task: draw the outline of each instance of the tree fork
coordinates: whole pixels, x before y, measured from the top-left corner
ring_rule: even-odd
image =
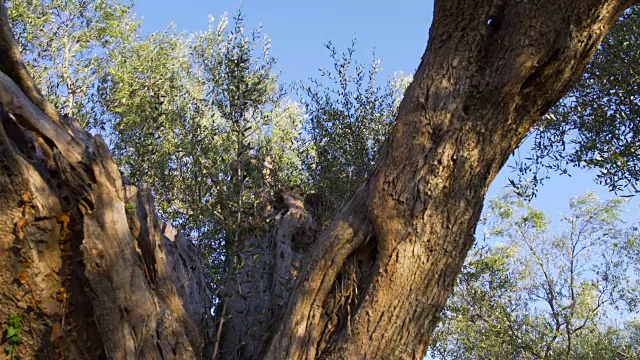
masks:
[[[296,284],[265,356],[269,359],[396,358],[421,359],[470,246],[488,185],[536,121],[564,94],[575,81],[616,19],[636,1],[577,0],[571,1],[436,1],[429,43],[415,77],[402,103],[388,148],[371,177],[357,191],[329,228],[314,244]],[[5,6],[0,4],[0,102],[3,108],[0,135],[0,190],[0,246],[10,256],[2,257],[1,289],[34,297],[33,305],[9,295],[1,297],[0,316],[7,319],[9,311],[23,312],[34,319],[22,350],[27,355],[54,348],[79,358],[198,358],[205,333],[203,323],[196,321],[205,311],[207,294],[195,283],[193,292],[182,292],[175,256],[192,254],[186,244],[161,236],[149,197],[124,184],[104,142],[62,120],[35,87],[22,62],[8,25]],[[71,264],[58,248],[68,236],[74,240],[71,257],[81,263],[82,276],[71,277],[89,291],[58,294],[59,285],[68,280],[58,278],[61,264]],[[94,322],[69,324],[67,313],[79,315],[84,310]],[[340,301],[334,299],[341,284],[354,294]],[[86,340],[76,330],[92,328],[84,334],[101,338]],[[92,306],[67,308],[71,304],[89,302]],[[47,248],[40,254],[34,245]]]

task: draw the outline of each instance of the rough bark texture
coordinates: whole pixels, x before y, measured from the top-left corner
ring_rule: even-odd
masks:
[[[287,309],[266,355],[266,359],[421,359],[468,250],[474,242],[473,236],[487,188],[507,159],[533,125],[575,82],[599,44],[616,20],[634,1],[581,0],[577,1],[481,1],[477,0],[455,1],[436,1],[429,43],[413,82],[405,94],[388,148],[371,178],[361,187],[316,244],[289,300]],[[352,294],[338,302],[334,300],[342,294]]]
[[[530,128],[570,87],[619,15],[636,1],[611,0],[541,1],[513,0],[437,0],[428,46],[411,86],[406,92],[388,148],[371,178],[361,185],[327,230],[311,243],[297,249],[298,235],[310,222],[297,197],[290,198],[274,232],[266,240],[252,239],[239,255],[241,266],[234,270],[225,287],[228,311],[221,321],[220,355],[224,358],[309,359],[421,359],[470,246],[487,187]],[[23,358],[41,358],[199,359],[206,329],[207,297],[192,246],[158,223],[148,189],[140,191],[124,184],[103,140],[93,137],[59,116],[42,97],[26,72],[8,30],[6,16],[0,16],[0,205],[0,326],[13,313],[24,315],[25,343],[17,348]],[[295,263],[302,262],[303,270],[298,274]]]
[[[240,265],[230,275],[221,297],[226,300],[225,320],[222,326],[220,359],[259,359],[269,341],[280,318],[297,274],[317,232],[317,225],[304,207],[304,202],[299,189],[283,189],[277,194],[270,219],[274,224],[273,228],[266,236],[250,238],[238,255]]]
[[[19,358],[120,359],[200,359],[207,334],[211,298],[206,288],[193,245],[166,226],[162,227],[156,215],[149,188],[139,191],[133,186],[124,184],[119,171],[103,140],[82,130],[71,120],[59,115],[42,97],[25,69],[8,25],[4,5],[0,4],[0,208],[0,325],[4,331],[11,313],[23,316],[23,343],[16,346]]]

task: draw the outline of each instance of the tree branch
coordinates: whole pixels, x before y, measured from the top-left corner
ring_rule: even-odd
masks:
[[[0,70],[12,79],[24,93],[28,99],[40,109],[51,120],[59,123],[59,115],[55,108],[46,100],[34,82],[25,65],[20,52],[19,47],[13,35],[4,1],[0,2],[0,54],[3,54],[0,58]]]

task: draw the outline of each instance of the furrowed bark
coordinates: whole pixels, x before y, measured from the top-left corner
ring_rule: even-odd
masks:
[[[222,329],[220,359],[259,359],[267,346],[285,306],[295,278],[317,232],[317,225],[304,208],[304,200],[297,188],[279,190],[271,212],[268,216],[276,225],[264,237],[251,237],[238,255],[240,266],[229,276],[221,295],[226,301],[226,317]]]
[[[468,250],[474,242],[473,236],[487,188],[507,159],[534,124],[575,82],[600,43],[617,19],[634,1],[468,1],[436,1],[429,43],[413,82],[405,94],[389,146],[373,175],[361,188],[313,248],[308,267],[300,276],[284,317],[267,353],[267,359],[329,359],[422,358]],[[343,306],[335,307],[336,284],[343,286],[348,273],[359,274],[350,284],[356,295]],[[332,314],[347,321],[331,322]],[[357,271],[353,272],[353,259],[368,259],[356,262]]]
[[[212,305],[193,245],[161,223],[156,215],[150,190],[146,187],[141,191],[130,185],[124,184],[119,171],[103,140],[79,128],[72,119],[59,116],[40,94],[25,68],[9,29],[4,4],[0,4],[0,160],[0,324],[4,331],[11,316],[22,316],[23,342],[14,347],[19,358],[108,359],[192,359],[201,357],[209,326],[208,315]]]
[[[298,276],[291,268],[302,254],[293,251],[294,237],[274,232],[271,243],[257,243],[244,254],[247,267],[227,283],[227,289],[254,289],[228,301],[230,317],[222,329],[221,358],[314,359],[361,359],[392,358],[421,359],[470,246],[487,188],[508,157],[537,120],[570,88],[618,16],[636,1],[571,0],[436,1],[429,43],[413,82],[405,94],[389,146],[371,178],[361,185],[328,229],[319,236],[302,262],[307,265]],[[208,336],[207,311],[211,306],[192,245],[159,224],[148,189],[138,190],[124,183],[103,141],[79,129],[72,120],[65,120],[46,102],[27,73],[9,29],[4,5],[0,5],[0,249],[0,325],[4,328],[11,313],[23,316],[25,344],[18,346],[19,355],[88,359],[200,359],[204,340]],[[300,228],[293,217],[301,206],[293,199],[279,225]],[[267,277],[249,277],[248,270],[269,269]],[[281,309],[287,291],[291,294],[285,309]],[[254,260],[252,250],[266,256]],[[286,283],[296,277],[293,289]]]

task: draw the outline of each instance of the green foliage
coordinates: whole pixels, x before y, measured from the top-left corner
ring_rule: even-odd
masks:
[[[630,309],[640,309],[640,297],[636,295],[640,292],[640,261],[637,260],[640,259],[640,227],[636,226],[631,227],[631,228],[623,243],[619,244],[619,249],[625,256],[630,265],[628,271],[633,274],[635,279],[627,285],[622,295],[624,298],[627,305]]]
[[[638,192],[636,186],[640,178],[640,152],[638,146],[640,142],[640,104],[639,100],[640,48],[640,6],[635,6],[625,13],[602,43],[578,84],[544,117],[543,121],[533,137],[533,151],[530,157],[521,162],[517,166],[521,174],[521,178],[530,177],[535,184],[548,177],[551,171],[567,174],[569,166],[599,170],[597,181],[615,191],[623,191]]]
[[[112,131],[111,138],[113,149],[128,178],[135,183],[146,183],[152,185],[160,213],[192,238],[198,247],[210,273],[210,285],[214,288],[220,285],[235,256],[249,236],[258,236],[265,231],[263,216],[271,191],[301,179],[301,162],[298,155],[302,117],[300,106],[296,102],[284,101],[273,68],[275,61],[269,54],[269,39],[257,29],[248,33],[244,29],[242,13],[234,14],[231,26],[225,14],[216,24],[211,17],[209,30],[191,35],[179,33],[173,26],[162,32],[136,38],[125,46],[109,53],[114,65],[100,81],[100,102],[107,111],[106,123]]]
[[[8,346],[5,348],[5,352],[9,357],[9,359],[17,359],[16,350],[17,345],[22,344],[23,340],[21,336],[22,332],[22,316],[12,313],[9,318],[4,338]]]
[[[330,41],[326,46],[333,62],[333,69],[321,68],[321,79],[311,79],[311,84],[300,87],[304,96],[307,116],[304,126],[310,143],[305,160],[305,168],[309,174],[312,191],[320,194],[324,202],[327,217],[331,217],[360,182],[369,175],[379,154],[384,150],[385,142],[395,118],[399,101],[411,78],[399,74],[384,85],[380,85],[377,78],[380,68],[380,60],[375,59],[368,65],[359,64],[354,57],[355,51],[355,42],[345,52],[340,55]]]
[[[640,359],[640,321],[636,318],[619,324],[602,326],[598,331],[586,332],[580,337],[576,339],[576,351],[572,356],[576,359],[592,359],[596,360],[603,359],[624,359],[635,360]]]
[[[637,298],[640,293],[630,285],[638,278],[627,271],[629,266],[639,262],[625,251],[629,248],[628,241],[634,238],[634,229],[625,225],[620,218],[624,199],[601,201],[591,192],[570,201],[570,212],[561,219],[561,230],[551,232],[548,226],[550,220],[542,213],[509,192],[491,202],[487,216],[481,221],[485,237],[483,244],[472,251],[459,278],[454,294],[447,305],[430,351],[431,356],[436,359],[601,359],[616,354],[615,358],[637,358],[637,319],[616,325],[615,319],[625,318],[638,309],[626,299]]]
[[[132,4],[122,3],[116,0],[10,0],[7,4],[12,27],[27,65],[37,84],[54,106],[63,113],[76,118],[81,124],[99,128],[100,111],[96,106],[96,88],[98,80],[110,68],[108,53],[115,48],[127,43],[137,30],[139,23],[133,19]]]
[[[197,100],[204,97],[204,84],[194,76],[190,76],[189,45],[183,37],[172,28],[133,42],[123,49],[116,49],[111,56],[114,65],[102,80],[100,87],[101,102],[108,111],[106,121],[112,131],[111,138],[113,151],[127,175],[135,184],[147,183],[153,186],[158,202],[158,208],[163,215],[194,226],[197,220],[191,220],[182,208],[190,206],[191,202],[206,198],[205,182],[198,185],[193,177],[212,159],[205,157],[215,150],[213,119],[214,111]],[[185,198],[187,189],[200,199]]]
[[[333,71],[321,70],[322,79],[300,88],[305,100],[304,105],[287,99],[274,71],[275,59],[269,54],[270,40],[259,29],[245,31],[243,13],[239,11],[229,20],[225,14],[216,23],[211,17],[208,31],[194,34],[181,33],[173,25],[163,31],[142,36],[138,33],[139,23],[132,17],[132,4],[109,0],[15,0],[9,2],[9,13],[26,61],[38,84],[56,107],[88,127],[105,135],[126,177],[135,185],[149,184],[154,192],[158,210],[163,218],[174,223],[195,242],[208,269],[211,288],[217,289],[233,266],[235,253],[242,249],[247,238],[264,234],[269,201],[275,190],[285,186],[298,185],[322,195],[326,211],[318,214],[327,218],[335,212],[357,183],[367,176],[382,149],[401,96],[410,78],[399,75],[381,87],[377,81],[380,61],[376,60],[365,66],[355,62],[353,46],[340,56],[331,44],[326,45],[334,63]]]

